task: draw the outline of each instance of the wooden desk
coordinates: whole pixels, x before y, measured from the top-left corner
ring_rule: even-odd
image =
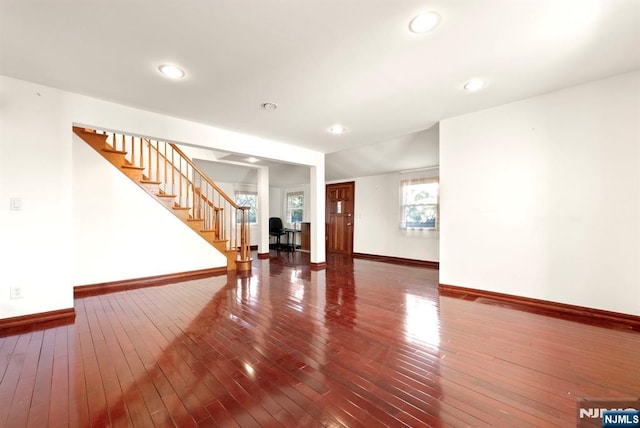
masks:
[[[302,224],[301,222],[301,250],[304,251],[310,251],[310,223],[306,222],[308,223],[303,222]]]
[[[296,233],[301,233],[301,230],[292,229],[288,228],[284,228],[283,231],[286,232],[287,240],[286,248],[290,251],[295,251],[297,247],[296,242]]]

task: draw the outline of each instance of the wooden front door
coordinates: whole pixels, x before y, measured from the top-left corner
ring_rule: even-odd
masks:
[[[330,184],[326,186],[326,236],[327,252],[333,253],[352,254],[353,250],[354,192],[355,182],[348,182],[346,183]]]

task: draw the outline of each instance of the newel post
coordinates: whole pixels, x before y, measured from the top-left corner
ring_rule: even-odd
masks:
[[[239,208],[241,211],[240,245],[240,255],[239,260],[236,261],[236,268],[238,272],[244,272],[251,271],[251,261],[252,263],[250,248],[250,226],[249,213],[250,207],[244,206]]]

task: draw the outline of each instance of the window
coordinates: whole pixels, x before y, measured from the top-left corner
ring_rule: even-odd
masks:
[[[292,224],[302,222],[304,217],[304,191],[298,191],[296,192],[289,192],[286,194],[287,212],[286,219],[287,217],[287,222]]]
[[[401,180],[401,229],[437,229],[439,224],[439,181],[437,176],[430,178],[421,178]]]
[[[257,223],[257,192],[239,191],[235,191],[235,201],[238,206],[246,206],[250,207],[249,214],[249,221],[252,225]],[[237,222],[241,222],[241,212],[242,211],[238,210],[238,215]]]

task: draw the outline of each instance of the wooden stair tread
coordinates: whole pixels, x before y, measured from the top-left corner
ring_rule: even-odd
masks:
[[[96,130],[88,128],[73,126],[73,128],[74,132],[78,133],[87,134],[93,136],[103,136],[107,137],[107,135],[96,132]]]
[[[103,148],[102,151],[109,153],[121,154],[125,155],[128,153],[125,151],[123,151],[111,148]]]
[[[152,162],[146,166],[139,166],[145,159],[143,150],[139,158],[135,159],[137,152],[133,152],[131,160],[127,158],[128,152],[126,146],[119,149],[107,141],[111,135],[115,139],[116,134],[110,133],[99,133],[92,129],[73,126],[73,131],[92,148],[100,153],[103,157],[167,209],[172,209],[174,215],[189,226],[193,231],[223,254],[227,254],[227,270],[247,270],[247,262],[250,270],[251,261],[237,260],[237,249],[229,249],[229,239],[219,239],[220,235],[217,224],[221,221],[220,212],[224,212],[224,208],[216,206],[213,200],[218,191],[226,200],[232,201],[213,184],[214,197],[200,187],[195,188],[189,177],[181,172],[182,162],[178,169],[173,163],[173,154],[169,165],[186,179],[191,187],[193,194],[193,204],[204,205],[204,209],[208,210],[206,217],[214,216],[212,220],[216,224],[205,223],[205,218],[195,218],[196,213],[190,211],[194,207],[179,205],[187,202],[173,192],[166,194],[166,190],[175,190],[175,187],[165,188],[162,181],[153,180]],[[191,161],[178,148],[171,144],[181,162],[185,157],[188,165]],[[136,141],[140,143],[141,150],[146,147],[142,139],[136,140],[131,139],[131,146],[136,148]],[[153,149],[161,155],[159,147],[151,146],[151,142],[147,141],[149,152]],[[125,141],[125,135],[117,134],[122,137],[123,145]],[[167,159],[165,163],[165,172],[167,168]]]

